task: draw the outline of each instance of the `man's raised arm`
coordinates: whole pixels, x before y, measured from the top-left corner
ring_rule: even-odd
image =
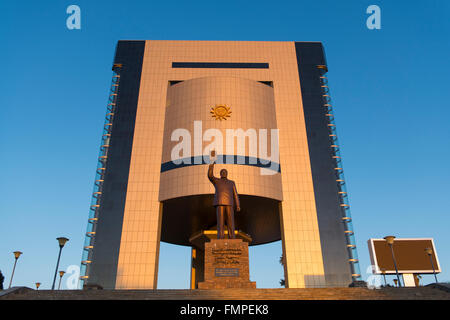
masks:
[[[214,150],[212,150],[210,154],[210,163],[208,171],[208,178],[214,185],[216,179],[213,174],[213,172],[215,161],[216,151]]]
[[[208,178],[214,185],[215,181],[214,180],[216,179],[213,174],[214,163],[212,163],[209,165],[208,172]]]

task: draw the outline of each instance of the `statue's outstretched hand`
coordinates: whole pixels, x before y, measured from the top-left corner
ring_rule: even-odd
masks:
[[[216,151],[214,150],[212,150],[210,156],[210,164],[214,164],[216,160]]]

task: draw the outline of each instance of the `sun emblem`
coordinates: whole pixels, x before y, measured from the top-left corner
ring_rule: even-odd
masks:
[[[216,119],[221,121],[223,120],[227,120],[227,118],[229,118],[231,113],[230,108],[225,105],[217,105],[213,107],[212,107],[210,112],[212,115],[212,117]]]

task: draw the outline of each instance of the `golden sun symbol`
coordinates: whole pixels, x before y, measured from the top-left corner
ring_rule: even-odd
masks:
[[[212,117],[216,119],[221,121],[223,120],[227,120],[227,118],[229,118],[231,113],[230,108],[225,105],[217,105],[213,107],[212,107],[210,112],[212,115]]]

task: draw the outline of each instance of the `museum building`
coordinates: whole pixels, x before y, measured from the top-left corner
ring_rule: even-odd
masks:
[[[201,248],[195,242],[199,235],[213,234],[216,227],[216,215],[212,205],[214,189],[207,177],[210,151],[214,149],[218,154],[217,169],[227,168],[229,178],[235,181],[240,198],[241,212],[235,214],[236,229],[250,246],[282,240],[286,288],[299,288],[347,286],[360,277],[355,243],[333,112],[326,74],[328,70],[321,42],[245,41],[146,41],[118,41],[112,68],[113,73],[82,260],[81,278],[83,285],[95,285],[107,289],[157,289],[160,241],[192,247],[191,289],[195,289],[202,279]]]

